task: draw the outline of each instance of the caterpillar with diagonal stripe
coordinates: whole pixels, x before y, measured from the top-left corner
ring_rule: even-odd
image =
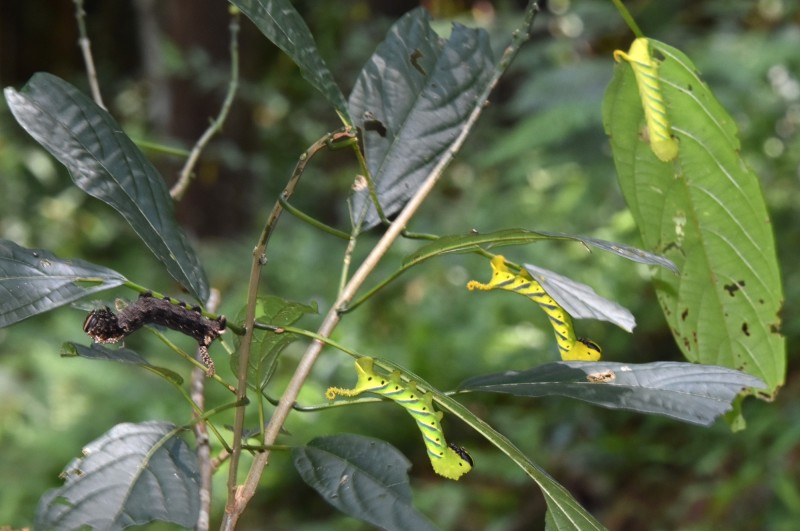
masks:
[[[614,51],[613,57],[618,63],[622,58],[629,63],[633,69],[644,111],[651,149],[660,160],[666,162],[673,160],[678,152],[678,143],[670,134],[670,126],[663,98],[658,71],[658,64],[651,55],[648,40],[644,38],[636,38],[627,53],[621,50]]]
[[[462,448],[452,443],[447,444],[440,423],[443,413],[434,409],[431,395],[418,390],[414,382],[406,382],[401,379],[399,373],[395,372],[388,376],[377,374],[374,370],[374,359],[362,356],[355,364],[358,377],[355,387],[350,390],[331,386],[326,393],[328,400],[333,400],[338,396],[352,397],[368,392],[383,396],[402,406],[415,420],[421,432],[434,471],[446,478],[456,480],[471,470],[473,463],[468,453]]]
[[[554,331],[561,358],[566,361],[596,361],[600,359],[602,352],[601,348],[594,342],[588,339],[575,337],[571,316],[551,297],[547,294],[541,285],[524,270],[519,273],[513,272],[506,264],[503,256],[497,255],[490,261],[493,272],[491,280],[485,284],[473,280],[467,283],[468,290],[480,290],[487,291],[497,289],[503,289],[524,295],[538,304],[547,315]]]

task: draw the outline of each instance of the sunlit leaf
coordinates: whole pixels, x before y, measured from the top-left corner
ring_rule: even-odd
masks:
[[[528,397],[564,396],[578,399],[607,408],[631,410],[642,413],[663,415],[693,424],[709,425],[732,408],[732,402],[741,391],[748,388],[764,388],[764,382],[748,374],[728,368],[679,362],[660,362],[645,364],[631,364],[608,362],[554,362],[523,371],[510,371],[471,378],[460,385],[461,390],[502,393]]]
[[[80,260],[62,260],[48,251],[39,249],[27,249],[7,240],[0,240],[0,327],[4,327],[34,315],[54,309],[91,294],[118,286],[126,281],[125,277],[112,270]]]
[[[397,449],[383,441],[356,435],[345,434],[316,438],[304,447],[295,447],[292,452],[295,467],[305,482],[313,488],[329,503],[344,513],[382,529],[393,530],[432,530],[437,528],[413,507],[408,475],[410,463]]]
[[[487,32],[479,29],[469,29],[455,23],[450,38],[445,42],[430,28],[430,17],[425,10],[418,8],[408,13],[395,23],[386,38],[364,67],[349,98],[350,115],[363,132],[363,141],[368,169],[375,183],[379,201],[386,216],[395,214],[416,191],[430,171],[444,155],[463,127],[478,98],[491,80],[494,64]],[[351,196],[351,211],[355,224],[363,219],[362,228],[367,229],[379,224],[380,218],[365,187]]]
[[[201,302],[205,302],[209,292],[207,280],[195,253],[175,219],[173,203],[163,178],[126,135],[111,115],[70,84],[50,74],[40,73],[34,75],[20,92],[6,87],[5,94],[10,110],[23,128],[61,163],[66,166],[75,184],[88,194],[108,204],[121,214],[175,280],[181,284]]]
[[[680,144],[676,160],[664,164],[652,154],[645,132],[642,105],[630,66],[624,62],[617,65],[604,102],[604,125],[608,132],[623,193],[639,227],[645,247],[664,254],[679,266],[680,276],[656,272],[657,296],[679,346],[688,360],[740,369],[764,380],[773,394],[785,377],[785,341],[781,335],[779,312],[783,303],[783,292],[777,263],[773,233],[757,177],[742,160],[735,124],[699,76],[696,68],[685,54],[663,43],[651,40],[655,57],[661,61],[658,72],[672,132]]]
[[[82,456],[69,463],[61,475],[65,480],[64,486],[47,492],[40,501],[36,514],[35,528],[41,530],[90,528],[94,529],[115,530],[158,520],[192,528],[196,524],[200,509],[199,474],[196,456],[182,439],[176,436],[181,431],[171,424],[151,421],[137,424],[119,424],[83,448]]]

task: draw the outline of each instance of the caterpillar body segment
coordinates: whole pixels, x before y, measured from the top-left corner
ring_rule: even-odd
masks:
[[[466,285],[469,290],[477,290],[488,291],[496,289],[501,289],[521,294],[529,298],[538,304],[546,314],[553,329],[561,359],[567,361],[596,361],[601,358],[602,350],[595,342],[585,338],[576,338],[571,317],[543,288],[540,283],[535,280],[524,270],[519,273],[512,271],[505,263],[504,256],[497,255],[490,261],[493,273],[490,281],[486,284],[473,280]]]
[[[373,358],[363,357],[356,361],[357,381],[355,387],[348,389],[330,387],[325,394],[329,400],[334,400],[337,396],[354,397],[366,392],[377,394],[385,397],[399,404],[414,418],[422,435],[425,446],[433,468],[436,473],[449,479],[456,480],[471,470],[473,463],[468,453],[462,448],[452,443],[446,442],[440,422],[444,413],[434,410],[431,394],[417,390],[415,382],[406,382],[401,379],[399,373],[395,372],[388,376],[375,373]]]
[[[617,50],[613,53],[615,61],[626,60],[633,69],[644,111],[651,150],[661,161],[668,162],[674,159],[678,153],[678,143],[670,134],[671,129],[662,93],[661,85],[658,73],[658,63],[651,55],[648,40],[644,38],[638,38],[633,41],[628,52]]]

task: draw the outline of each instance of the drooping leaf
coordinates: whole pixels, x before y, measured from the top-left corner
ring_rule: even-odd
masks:
[[[655,280],[659,301],[680,348],[689,360],[741,369],[764,380],[772,394],[785,378],[785,342],[780,333],[779,313],[783,297],[771,225],[757,177],[742,160],[735,124],[699,76],[696,68],[685,54],[665,44],[651,40],[655,57],[661,61],[658,70],[668,117],[679,146],[677,158],[671,163],[660,162],[653,154],[643,132],[643,113],[633,73],[627,63],[618,64],[604,102],[604,125],[609,135],[622,190],[638,225],[646,248],[665,254],[680,267],[680,277],[657,272]]]
[[[37,509],[35,528],[40,530],[75,529],[85,526],[93,529],[114,530],[155,521],[163,521],[186,527],[195,527],[200,509],[199,474],[196,456],[182,439],[177,436],[180,430],[170,423],[149,421],[137,424],[119,424],[83,448],[82,456],[73,460],[63,471],[64,486],[47,492],[40,501]]]
[[[140,366],[159,375],[177,385],[182,385],[184,380],[180,375],[171,370],[165,368],[152,365],[135,351],[126,348],[110,349],[102,345],[93,342],[90,347],[72,342],[66,342],[62,344],[61,353],[61,357],[68,357],[79,356],[88,359],[96,360],[113,361]]]
[[[631,333],[636,324],[634,316],[629,310],[617,303],[600,296],[589,286],[549,270],[530,264],[524,264],[524,267],[533,278],[540,283],[545,291],[574,318],[581,319],[592,319],[610,322]]]
[[[494,232],[445,236],[426,244],[404,259],[403,266],[408,267],[442,254],[466,252],[471,252],[480,247],[487,249],[504,246],[529,244],[545,240],[554,240],[577,241],[612,253],[632,261],[666,268],[677,273],[677,269],[671,261],[661,256],[628,245],[577,235],[572,235],[564,233],[543,231],[533,231],[525,229],[507,229]]]
[[[349,99],[349,108],[355,124],[362,129],[367,166],[376,186],[377,195],[385,215],[390,216],[397,212],[414,193],[434,166],[438,163],[461,130],[480,95],[491,80],[494,64],[487,32],[477,29],[471,29],[455,24],[450,38],[445,42],[430,28],[430,15],[419,7],[408,13],[395,23],[386,38],[362,70]],[[352,194],[350,205],[355,224],[363,219],[362,228],[367,229],[379,224],[380,218],[365,187]]]
[[[207,280],[195,253],[174,217],[174,206],[163,178],[122,130],[112,116],[71,85],[55,76],[44,73],[36,73],[20,92],[6,87],[5,94],[10,110],[23,128],[61,163],[66,166],[75,184],[85,192],[106,203],[120,213],[176,281],[180,283],[200,301],[205,303],[209,292]]]
[[[288,332],[279,333],[265,330],[255,330],[254,335],[254,348],[251,353],[248,372],[248,381],[261,391],[266,386],[274,371],[279,353],[290,344],[299,338],[296,334]],[[271,295],[257,299],[256,314],[256,321],[262,322],[276,326],[290,326],[298,321],[303,315],[317,313],[316,304],[308,305],[284,299]],[[231,357],[231,367],[234,374],[238,374],[240,355],[238,348]],[[244,311],[242,311],[238,320],[244,321]]]
[[[305,482],[313,488],[329,503],[344,513],[382,529],[393,530],[431,530],[436,528],[426,517],[413,508],[408,473],[411,464],[396,448],[381,440],[349,434],[315,438],[307,446],[293,448],[292,455],[295,467]]]
[[[38,249],[27,249],[7,240],[0,240],[0,327],[4,327],[34,315],[48,311],[72,302],[85,296],[121,285],[126,281],[125,277],[115,271],[80,260],[61,260],[49,251]]]
[[[741,391],[748,388],[764,388],[764,382],[748,374],[728,368],[679,362],[660,362],[645,364],[631,364],[608,362],[554,362],[523,371],[510,371],[470,378],[458,387],[463,390],[502,393],[528,397],[563,396],[578,399],[607,408],[633,410],[641,413],[663,415],[693,424],[709,425],[732,408],[732,402]]]
[[[298,66],[304,79],[321,92],[334,107],[345,125],[352,124],[344,97],[321,56],[311,33],[304,21],[289,0],[230,0],[232,4],[239,8],[256,26],[265,36],[291,58]]]

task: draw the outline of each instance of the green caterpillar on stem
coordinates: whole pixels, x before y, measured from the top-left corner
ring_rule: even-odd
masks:
[[[496,254],[491,261],[493,273],[491,280],[485,284],[473,280],[468,282],[467,286],[468,290],[477,290],[488,291],[496,289],[503,289],[524,295],[538,304],[547,315],[553,328],[562,360],[569,361],[596,361],[601,358],[602,350],[596,343],[588,339],[576,337],[571,317],[552,297],[547,294],[541,285],[524,270],[518,273],[511,270],[505,263],[505,257]]]
[[[326,397],[333,401],[337,396],[354,397],[366,392],[373,393],[387,398],[399,404],[414,418],[421,432],[434,471],[440,475],[449,479],[456,480],[471,470],[473,463],[468,453],[462,448],[452,443],[447,444],[440,423],[443,413],[434,409],[431,394],[417,390],[415,382],[404,382],[397,371],[388,376],[375,373],[373,359],[369,357],[362,357],[355,362],[358,378],[355,387],[350,390],[331,386],[326,393]]]

